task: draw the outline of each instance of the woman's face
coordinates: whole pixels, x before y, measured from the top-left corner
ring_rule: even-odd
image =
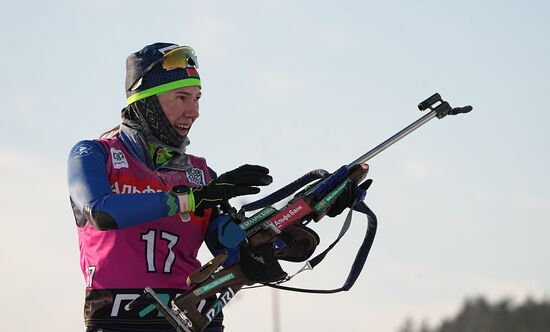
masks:
[[[165,114],[169,121],[181,136],[186,137],[193,123],[199,116],[199,100],[201,96],[201,92],[199,86],[192,86],[175,89],[157,96]]]

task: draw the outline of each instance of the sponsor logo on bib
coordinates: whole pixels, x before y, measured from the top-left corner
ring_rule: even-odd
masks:
[[[127,168],[129,167],[127,160],[123,152],[122,151],[111,147],[110,151],[112,158],[113,167],[116,169]]]

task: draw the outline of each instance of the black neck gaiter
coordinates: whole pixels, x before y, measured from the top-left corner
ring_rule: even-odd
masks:
[[[149,134],[153,136],[165,145],[176,150],[180,148],[186,141],[186,137],[181,136],[171,124],[165,114],[159,101],[157,96],[152,96],[137,101],[129,105],[122,113],[122,122],[128,126],[135,129],[144,129],[149,132],[143,134]]]

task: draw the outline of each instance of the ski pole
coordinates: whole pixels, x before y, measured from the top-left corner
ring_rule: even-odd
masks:
[[[400,131],[368,152],[358,158],[346,166],[348,170],[357,164],[364,163],[380,153],[395,143],[420,127],[432,119],[436,117],[440,119],[448,115],[453,115],[470,112],[473,108],[470,106],[451,108],[448,102],[443,101],[439,93],[436,93],[418,105],[419,111],[423,111],[430,109],[431,111],[416,121]]]

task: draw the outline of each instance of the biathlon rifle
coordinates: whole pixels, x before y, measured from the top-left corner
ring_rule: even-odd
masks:
[[[432,119],[469,112],[473,110],[471,106],[453,108],[436,93],[418,105],[420,111],[431,110],[422,117],[360,157],[331,174],[321,170],[311,172],[267,197],[256,202],[245,205],[237,214],[233,208],[226,211],[226,217],[236,221],[241,229],[246,232],[246,241],[227,245],[231,247],[248,246],[255,248],[272,244],[282,232],[289,226],[313,220],[318,222],[350,183],[359,183],[366,175],[367,170],[364,166],[366,162]],[[202,332],[206,327],[243,286],[248,286],[258,282],[267,284],[289,280],[288,275],[282,271],[271,276],[271,280],[256,281],[244,272],[240,262],[229,265],[224,265],[229,256],[229,251],[225,250],[216,256],[198,270],[190,275],[187,282],[191,288],[167,304],[149,287],[145,288],[144,294],[126,306],[126,310],[131,310],[141,303],[154,304],[175,329],[180,332]],[[364,203],[369,217],[367,235],[353,264],[352,272],[343,288],[324,292],[331,293],[351,288],[362,268],[374,239],[376,228],[376,218]],[[304,183],[310,183],[312,179],[318,179],[316,183],[301,190],[280,210],[269,205],[280,200],[282,194],[287,195],[298,191]],[[262,209],[250,217],[246,217],[244,211]],[[327,250],[312,260],[321,261]],[[305,269],[312,269],[309,260]],[[214,299],[206,305],[206,299]],[[292,289],[280,286],[275,288]],[[343,233],[338,238],[333,245],[339,240]],[[324,291],[310,291],[320,293]]]

